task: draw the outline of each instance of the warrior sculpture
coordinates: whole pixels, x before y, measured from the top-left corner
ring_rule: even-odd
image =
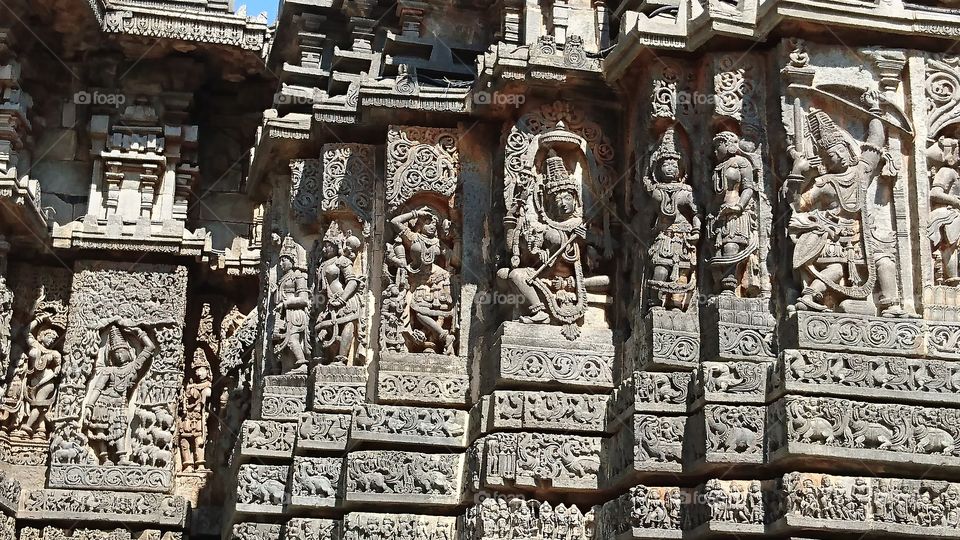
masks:
[[[799,136],[789,151],[795,163],[784,187],[787,192],[797,188],[788,230],[795,245],[792,267],[800,273],[803,289],[794,307],[799,310],[830,311],[849,301],[865,301],[879,288],[878,305],[884,317],[901,317],[906,315],[900,303],[896,263],[893,255],[885,244],[890,243],[872,223],[867,200],[868,187],[877,178],[891,180],[896,174],[881,174],[882,168],[887,159],[884,151],[885,133],[882,121],[875,115],[869,122],[866,141],[858,144],[823,111],[811,108],[807,116],[813,153],[806,153],[806,141]],[[874,115],[879,114],[879,94],[868,91],[864,96]],[[795,132],[802,134],[803,119],[799,102],[794,104]]]
[[[207,427],[208,408],[212,391],[212,377],[211,368],[204,350],[198,347],[195,351],[191,367],[193,371],[192,380],[186,385],[180,406],[179,441],[183,470],[187,472],[206,468],[205,453],[208,432]]]
[[[651,154],[643,179],[643,184],[653,200],[657,205],[654,224],[655,238],[648,252],[653,268],[651,277],[648,282],[651,290],[650,304],[680,309],[687,309],[688,294],[695,286],[694,270],[696,265],[696,245],[700,235],[700,221],[691,186],[687,181],[683,158],[676,143],[674,127],[667,129],[661,137],[659,145]]]
[[[741,296],[753,296],[759,291],[760,263],[757,255],[759,244],[758,208],[761,166],[759,155],[751,144],[729,131],[722,131],[714,137],[714,152],[718,163],[715,168],[713,186],[717,201],[717,211],[710,217],[709,229],[713,238],[714,255],[709,262],[724,293],[733,293],[742,284]]]
[[[108,332],[105,365],[99,368],[91,384],[85,407],[86,430],[90,443],[102,463],[126,465],[130,463],[126,447],[126,437],[129,424],[128,411],[131,397],[138,383],[142,369],[155,352],[156,346],[145,330],[136,326],[122,327],[118,324],[110,324]],[[131,333],[139,343],[141,351],[137,353],[125,337],[124,333]]]
[[[354,265],[362,242],[350,230],[342,232],[337,222],[332,221],[322,241],[322,259],[318,265],[318,278],[316,299],[317,313],[315,328],[319,353],[329,355],[319,360],[325,363],[330,361],[330,357],[339,364],[348,364],[352,347],[359,336],[361,311],[360,298],[364,288],[363,278],[355,272]]]
[[[282,242],[279,258],[279,274],[274,297],[276,316],[274,339],[277,344],[275,350],[281,361],[282,372],[306,372],[308,366],[309,342],[307,338],[309,298],[306,275],[306,255],[304,249],[288,236]]]

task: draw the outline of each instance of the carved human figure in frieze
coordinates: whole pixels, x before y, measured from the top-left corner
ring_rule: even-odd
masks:
[[[354,268],[362,241],[349,230],[342,231],[337,221],[332,221],[327,230],[322,241],[320,260],[317,271],[317,289],[315,294],[316,312],[314,327],[320,360],[324,363],[334,362],[346,365],[351,362],[351,351],[358,345],[360,334],[361,298],[364,288],[364,279]]]
[[[399,335],[395,336],[392,344],[395,349],[413,352],[429,352],[454,356],[458,327],[457,312],[452,271],[458,263],[452,222],[430,205],[424,205],[394,216],[390,221],[396,236],[386,255],[386,265],[391,282],[386,292],[383,307],[392,325],[400,328]]]
[[[652,273],[648,281],[651,292],[650,304],[685,310],[689,303],[689,293],[696,285],[695,276],[696,258],[701,222],[691,186],[687,180],[684,158],[677,140],[677,133],[675,127],[669,127],[660,138],[659,143],[650,156],[642,181],[655,206],[653,227],[655,236],[648,253],[652,267]]]
[[[97,368],[85,401],[85,424],[90,444],[103,464],[130,464],[126,444],[126,435],[129,424],[128,411],[132,395],[139,381],[143,368],[156,352],[156,344],[144,329],[123,320],[115,320],[108,326],[105,365]],[[131,335],[137,342],[140,352],[136,352],[126,336]]]
[[[761,166],[760,157],[753,144],[730,131],[721,131],[713,138],[714,154],[717,164],[714,170],[715,211],[710,217],[708,226],[713,242],[713,256],[709,262],[723,293],[737,293],[741,296],[754,296],[760,292],[760,262],[757,256],[759,245],[759,220],[758,212],[761,176]]]
[[[960,287],[960,258],[958,258],[958,247],[960,247],[960,169],[960,142],[955,138],[943,136],[927,149],[927,157],[932,163],[932,184],[929,192],[930,208],[927,233],[934,251],[939,253],[943,285]]]
[[[211,368],[203,348],[198,347],[195,352],[191,363],[192,375],[184,390],[181,400],[179,412],[180,416],[178,429],[180,453],[183,470],[187,472],[206,468],[205,449],[208,435],[207,422],[212,390],[212,375]]]
[[[274,302],[276,317],[274,334],[275,354],[279,356],[281,369],[284,373],[291,372],[306,372],[308,365],[308,355],[310,351],[310,344],[307,334],[309,320],[308,313],[310,298],[306,274],[306,254],[303,248],[289,236],[284,238],[280,247],[278,276],[274,296]]]
[[[891,162],[885,150],[885,129],[880,117],[879,93],[869,90],[863,97],[873,115],[868,124],[866,141],[858,143],[835,123],[826,112],[813,108],[804,116],[798,100],[794,105],[795,131],[802,134],[804,124],[808,125],[809,141],[799,136],[788,150],[793,159],[793,168],[783,188],[794,205],[787,231],[794,243],[793,267],[799,274],[803,288],[794,308],[800,310],[829,311],[844,307],[843,302],[861,303],[871,297],[875,289],[879,291],[878,306],[885,317],[901,317],[907,315],[901,306],[894,255],[888,247],[890,232],[874,225],[867,193],[871,184],[879,179],[889,183],[896,178],[895,164]]]

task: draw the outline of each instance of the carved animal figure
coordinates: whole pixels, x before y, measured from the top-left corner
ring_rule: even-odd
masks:
[[[953,435],[945,430],[935,427],[929,427],[921,424],[917,426],[916,433],[917,437],[916,452],[929,454],[938,453],[946,455],[953,455],[956,448],[956,441]]]
[[[336,490],[329,479],[313,468],[307,468],[306,474],[299,474],[300,483],[310,496],[331,497],[336,496]]]
[[[836,437],[843,432],[849,418],[849,411],[844,411],[839,422],[835,423],[817,414],[822,411],[818,411],[815,404],[804,400],[794,400],[787,405],[789,416],[794,421],[794,432],[800,442],[810,443],[817,442],[829,445],[835,443]]]
[[[377,471],[371,471],[361,474],[357,479],[357,483],[363,488],[362,491],[369,492],[379,492],[383,493],[388,491],[384,474]]]
[[[432,470],[415,470],[413,475],[414,484],[422,489],[424,493],[449,493],[450,487],[449,478],[440,471]]]
[[[909,439],[912,428],[906,418],[900,418],[899,434],[885,424],[894,425],[896,418],[889,410],[875,411],[870,408],[865,408],[859,418],[851,419],[849,425],[855,447],[861,447],[882,450],[906,450],[905,442]],[[881,418],[885,423],[878,422]]]

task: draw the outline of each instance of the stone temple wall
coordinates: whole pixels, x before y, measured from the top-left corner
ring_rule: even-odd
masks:
[[[957,538],[960,534],[960,117],[960,11],[953,2],[608,0],[285,0],[274,23],[223,0],[8,0],[0,3],[0,540],[589,540],[737,538]]]

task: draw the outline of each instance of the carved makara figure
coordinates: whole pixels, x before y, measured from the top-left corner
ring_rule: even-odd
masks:
[[[310,345],[307,335],[308,323],[309,293],[306,276],[306,255],[304,249],[288,236],[282,242],[279,257],[279,270],[274,297],[276,316],[274,340],[277,344],[274,349],[281,361],[282,372],[305,372],[308,367],[308,355],[310,351]]]
[[[827,311],[835,309],[863,311],[854,305],[871,297],[875,288],[879,289],[878,305],[883,316],[894,317],[907,316],[901,305],[897,279],[897,265],[887,244],[891,243],[891,232],[878,230],[868,202],[868,188],[877,178],[889,181],[896,177],[895,166],[885,151],[885,128],[880,118],[879,93],[869,90],[863,97],[874,116],[869,122],[866,141],[858,144],[823,111],[813,108],[807,114],[812,150],[804,136],[804,120],[799,100],[794,105],[795,140],[789,151],[793,159],[793,168],[783,188],[787,194],[793,193],[793,212],[787,229],[794,244],[793,267],[800,275],[803,288],[794,308],[802,310]]]
[[[960,169],[960,141],[954,138],[941,136],[927,151],[927,158],[940,166],[935,166],[936,171],[932,175],[932,183],[929,194],[930,202],[930,212],[928,222],[928,234],[934,251],[939,253],[943,285],[960,287],[960,261],[957,250],[960,245]]]
[[[452,221],[443,217],[431,206],[426,205],[393,217],[390,222],[397,234],[386,255],[386,265],[392,282],[385,292],[384,305],[384,317],[394,328],[393,337],[387,345],[395,350],[455,355],[458,324],[456,294],[451,271],[458,265],[457,242]]]
[[[337,222],[333,221],[329,226],[322,241],[321,260],[318,265],[317,290],[315,295],[317,312],[315,322],[316,341],[321,362],[328,363],[332,361],[347,365],[351,360],[351,352],[359,342],[360,335],[361,299],[364,288],[364,278],[356,272],[355,264],[362,241],[348,230],[342,232]]]
[[[710,216],[709,227],[712,236],[714,253],[709,263],[723,292],[735,293],[740,286],[740,296],[757,296],[760,286],[760,262],[757,255],[759,248],[759,204],[762,163],[754,145],[730,131],[721,131],[713,139],[716,161],[713,186],[717,204],[714,214]]]
[[[666,130],[660,139],[659,144],[651,154],[642,181],[644,186],[656,205],[654,228],[655,237],[648,253],[652,267],[652,274],[648,282],[651,292],[650,303],[676,309],[686,309],[689,300],[688,293],[696,287],[695,274],[697,245],[700,235],[700,218],[693,194],[692,187],[687,181],[685,166],[676,138],[675,128],[671,127]]]
[[[212,372],[204,350],[199,347],[195,351],[191,366],[193,375],[191,380],[187,384],[183,394],[180,406],[180,418],[178,432],[182,467],[185,472],[206,468],[205,451],[208,433],[207,428],[208,411],[212,389]]]
[[[103,464],[130,464],[126,443],[126,437],[129,424],[128,411],[132,395],[140,379],[142,369],[155,353],[156,345],[146,331],[139,327],[125,324],[121,325],[124,321],[116,321],[108,327],[106,353],[103,366],[97,368],[85,402],[85,421],[87,434],[91,445]],[[131,334],[139,342],[140,352],[136,352],[124,334]]]

